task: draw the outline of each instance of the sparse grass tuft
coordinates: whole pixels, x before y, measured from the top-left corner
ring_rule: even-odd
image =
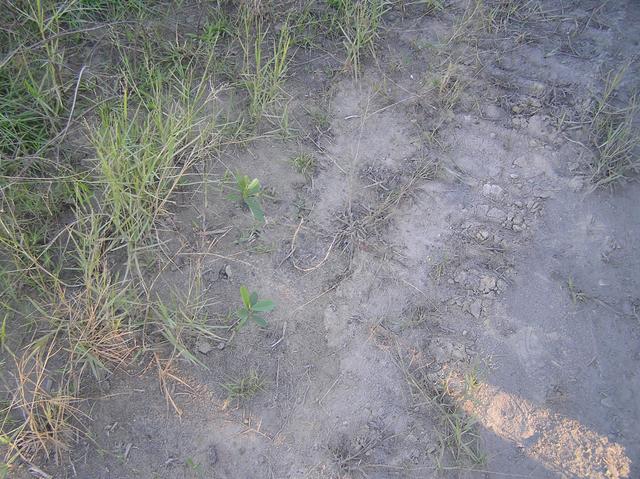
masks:
[[[244,85],[249,96],[249,114],[252,121],[256,122],[265,117],[273,123],[280,123],[282,115],[284,93],[283,84],[288,68],[290,59],[289,52],[292,42],[289,25],[286,21],[280,28],[279,32],[270,52],[264,50],[268,32],[264,27],[261,17],[253,15],[247,8],[242,8],[240,18],[240,42],[244,55],[242,75]]]
[[[302,153],[291,159],[291,162],[296,171],[305,177],[308,182],[313,176],[317,167],[317,162],[314,156],[310,154],[306,153]]]
[[[339,25],[343,38],[343,42],[346,53],[346,68],[352,72],[357,81],[361,68],[362,56],[367,50],[371,55],[375,55],[375,44],[378,37],[378,29],[387,4],[382,0],[342,0],[333,2],[340,18]]]
[[[453,393],[451,377],[441,382],[435,382],[428,377],[422,368],[413,368],[404,362],[403,358],[399,355],[397,359],[415,398],[417,404],[425,406],[434,413],[439,423],[440,451],[438,462],[441,468],[445,466],[444,462],[448,454],[456,467],[468,468],[485,465],[486,459],[481,446],[477,420],[463,409],[458,402],[471,399],[473,392],[477,386],[478,382],[475,372],[467,372],[462,380],[462,386],[456,385],[455,389],[462,389]]]
[[[590,142],[597,152],[597,156],[591,165],[591,180],[595,188],[614,186],[640,170],[640,137],[637,130],[634,126],[634,122],[639,110],[638,98],[634,95],[629,100],[626,106],[618,108],[614,105],[618,88],[626,71],[626,67],[614,72],[610,72],[606,79],[603,93],[597,98],[589,115]]]
[[[517,41],[522,41],[523,32],[512,25],[516,23],[523,23],[541,16],[541,8],[536,2],[513,0],[500,0],[496,1],[478,0],[472,0],[467,3],[466,10],[454,27],[452,35],[448,41],[450,43],[455,42],[462,38],[478,41],[483,32],[510,37]]]
[[[266,382],[262,374],[254,369],[250,369],[247,373],[226,383],[222,384],[222,386],[227,392],[227,399],[229,402],[233,401],[239,404],[252,398],[264,389]]]
[[[172,301],[163,301],[159,296],[153,307],[151,323],[155,331],[160,337],[163,342],[173,348],[170,357],[179,356],[194,364],[206,367],[195,355],[192,351],[197,340],[202,339],[212,341],[221,341],[225,339],[217,333],[229,329],[225,326],[220,324],[213,324],[210,316],[207,311],[210,304],[200,291],[201,286],[198,278],[190,282],[186,294],[174,292],[172,296]]]
[[[433,86],[437,93],[440,104],[446,110],[453,110],[455,106],[459,103],[461,95],[464,90],[465,86],[457,72],[458,69],[454,63],[449,62],[443,73],[433,79]]]
[[[427,180],[433,180],[438,174],[438,163],[431,161],[421,161],[416,167],[409,178],[395,190],[388,192],[380,203],[373,208],[364,207],[359,211],[350,210],[337,219],[342,223],[341,229],[336,237],[338,243],[351,256],[357,245],[361,244],[371,237],[375,236],[379,228],[386,223],[402,201],[414,194],[419,182]]]
[[[15,386],[12,390],[10,400],[2,406],[0,423],[2,434],[2,441],[5,448],[4,462],[10,466],[19,459],[29,462],[42,453],[47,457],[54,459],[58,463],[62,462],[65,453],[69,451],[74,438],[80,430],[78,428],[84,418],[78,407],[78,399],[69,391],[67,383],[54,375],[57,352],[54,344],[50,343],[48,347],[32,353],[28,352],[15,359]]]
[[[91,18],[117,20],[124,18],[131,17],[135,18],[140,16],[147,11],[144,0],[79,0],[79,5],[83,14]]]

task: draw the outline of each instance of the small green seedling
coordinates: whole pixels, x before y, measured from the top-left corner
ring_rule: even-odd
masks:
[[[195,460],[189,457],[185,460],[185,464],[188,468],[196,473],[200,476],[204,473],[202,464],[195,462]]]
[[[237,328],[241,328],[248,320],[250,320],[263,327],[267,327],[267,322],[260,313],[264,313],[272,311],[275,307],[275,303],[270,300],[258,300],[258,294],[255,292],[249,293],[249,290],[244,285],[240,287],[240,293],[243,305],[236,313],[238,320]]]
[[[236,181],[237,193],[233,193],[228,196],[231,200],[243,202],[249,209],[256,220],[260,222],[264,222],[264,213],[258,199],[262,191],[260,183],[256,177],[251,181],[248,175],[238,175]]]
[[[230,26],[229,21],[225,16],[220,16],[208,22],[204,25],[202,33],[199,35],[192,35],[200,40],[204,43],[211,44],[215,44],[219,38],[230,33]]]
[[[291,160],[292,164],[297,171],[304,176],[307,181],[311,179],[316,169],[316,162],[315,158],[311,155],[306,153],[302,153]]]

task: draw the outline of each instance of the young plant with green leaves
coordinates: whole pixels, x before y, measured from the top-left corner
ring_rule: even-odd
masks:
[[[272,311],[275,307],[275,303],[271,300],[266,299],[260,300],[259,299],[257,292],[250,293],[246,286],[240,286],[240,293],[243,306],[237,310],[236,315],[238,319],[237,326],[238,329],[244,326],[249,321],[255,322],[257,324],[262,327],[266,327],[267,323],[262,314]]]
[[[248,175],[238,175],[236,178],[236,185],[237,191],[228,195],[229,199],[240,202],[248,207],[254,217],[258,222],[263,223],[265,219],[265,215],[260,203],[259,198],[262,192],[261,184],[256,177],[252,181]]]
[[[227,17],[222,14],[220,14],[209,21],[203,26],[202,33],[196,37],[203,42],[210,45],[215,45],[221,37],[230,33],[231,29],[230,23]]]

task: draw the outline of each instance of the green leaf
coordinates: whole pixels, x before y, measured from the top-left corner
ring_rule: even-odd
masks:
[[[253,315],[251,319],[257,324],[262,327],[267,327],[267,323],[265,319],[262,317],[257,315]]]
[[[276,306],[274,302],[270,300],[260,300],[254,304],[252,309],[255,311],[262,312],[267,312],[272,311],[275,307]]]
[[[245,203],[249,208],[252,214],[256,220],[260,222],[264,222],[264,213],[257,199],[250,197],[244,199]]]
[[[261,186],[258,179],[256,178],[255,178],[247,185],[246,190],[249,194],[253,195],[259,192],[261,187]]]
[[[245,176],[238,176],[237,181],[237,185],[240,190],[244,193],[244,192],[247,188],[247,183],[248,185],[249,180],[248,176],[244,175]]]
[[[246,308],[248,309],[251,307],[250,296],[249,292],[246,286],[242,285],[240,288],[240,292],[242,300]]]
[[[231,193],[227,195],[227,199],[231,201],[242,201],[242,199],[243,199],[241,195],[236,193]]]
[[[258,296],[257,292],[252,292],[250,296],[250,302],[253,310],[253,305],[255,305],[258,300]]]
[[[247,309],[243,308],[240,308],[236,313],[240,320],[247,320],[249,316],[249,312]]]

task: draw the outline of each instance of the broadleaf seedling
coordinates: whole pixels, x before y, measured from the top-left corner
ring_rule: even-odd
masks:
[[[237,192],[228,195],[229,199],[236,201],[240,201],[248,207],[255,219],[261,223],[263,223],[265,218],[263,210],[259,201],[259,197],[262,192],[261,184],[257,178],[250,180],[249,176],[245,175],[238,175],[236,179],[236,184]]]
[[[267,322],[261,313],[266,313],[271,311],[275,308],[275,304],[272,300],[264,299],[259,301],[258,294],[255,292],[250,293],[246,286],[242,285],[240,288],[240,294],[243,306],[236,311],[238,319],[237,327],[238,329],[245,325],[247,321],[252,321],[262,327],[267,327]]]

